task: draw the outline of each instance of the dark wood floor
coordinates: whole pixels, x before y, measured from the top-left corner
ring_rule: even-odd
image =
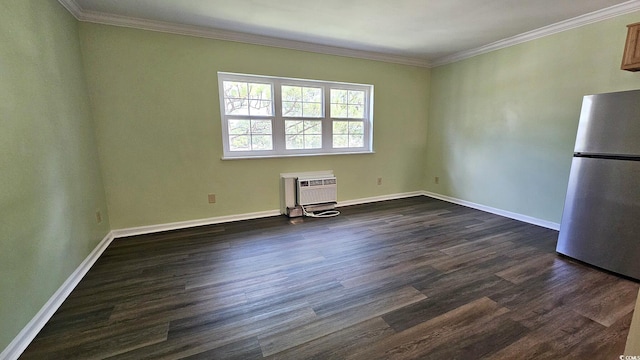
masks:
[[[617,359],[623,352],[639,285],[554,254],[557,232],[425,197],[418,197],[343,208],[339,218],[291,220],[281,216],[115,240],[24,353],[23,359],[134,359],[153,358],[180,359],[481,359]]]

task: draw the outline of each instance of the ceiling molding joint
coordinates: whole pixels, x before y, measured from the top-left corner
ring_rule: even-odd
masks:
[[[504,39],[473,49],[452,54],[432,61],[431,66],[434,67],[448,64],[456,62],[479,55],[537,39],[583,26],[615,17],[623,15],[640,10],[640,0],[632,0],[626,2],[553,24],[508,38]]]
[[[392,54],[350,49],[332,46],[244,33],[205,27],[191,26],[129,17],[83,10],[75,0],[58,0],[74,17],[80,21],[161,32],[182,35],[282,48],[317,53],[386,62],[406,65],[431,68],[456,62],[479,55],[576,28],[604,20],[640,10],[640,0],[632,0],[570,19],[504,39],[473,49],[459,52],[430,61],[425,59]]]

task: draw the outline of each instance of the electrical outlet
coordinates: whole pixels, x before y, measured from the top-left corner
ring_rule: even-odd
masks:
[[[377,185],[382,185],[382,177],[378,177],[380,178],[377,178]]]
[[[97,223],[100,224],[102,222],[102,218],[101,213],[98,209],[98,211],[96,211],[95,215]]]
[[[215,203],[216,201],[216,195],[214,194],[208,194],[208,202],[211,203]]]
[[[439,184],[439,177],[435,177],[434,180],[435,184]]]

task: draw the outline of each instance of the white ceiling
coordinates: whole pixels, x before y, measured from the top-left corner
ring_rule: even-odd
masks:
[[[577,26],[640,9],[640,0],[375,0],[331,0],[315,1],[293,0],[58,0],[81,20],[98,22],[168,31],[187,33],[235,40],[294,48],[317,45],[319,50],[333,48],[356,51],[350,54],[393,59],[403,62],[425,65],[443,63],[495,43],[538,32],[539,36]]]

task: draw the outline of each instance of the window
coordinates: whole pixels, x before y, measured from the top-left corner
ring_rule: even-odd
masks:
[[[339,120],[333,122],[333,146],[336,148],[342,148],[361,147],[364,143],[365,101],[365,92],[358,90],[336,89],[331,89],[331,117],[337,119],[345,119]]]
[[[372,153],[372,107],[373,85],[367,85],[225,73],[218,73],[221,110],[224,158],[243,158],[355,153]]]
[[[273,92],[272,85],[268,83],[225,81],[223,86],[224,96],[224,114],[229,117],[227,121],[228,137],[228,146],[230,151],[258,151],[273,150]]]

